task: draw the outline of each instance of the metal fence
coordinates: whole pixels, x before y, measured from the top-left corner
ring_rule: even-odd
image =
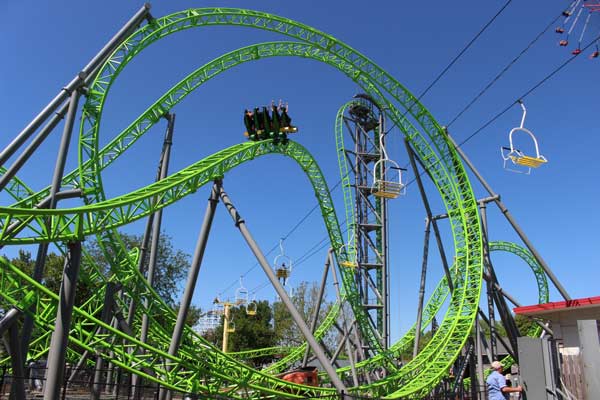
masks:
[[[116,368],[110,368],[102,371],[102,375],[99,399],[104,400],[150,400],[159,398],[159,385],[151,382],[144,382],[136,387],[132,385],[132,375]],[[42,399],[45,380],[46,367],[31,365],[27,368],[25,377],[14,377],[8,367],[0,367],[0,400],[9,400],[13,383],[18,379],[24,380],[27,400]],[[67,364],[64,373],[64,380],[60,391],[61,395],[60,400],[86,400],[91,398],[95,370],[92,368],[82,369],[75,374],[72,380],[68,378],[72,375],[72,368]],[[462,387],[455,393],[450,389],[451,385],[446,382],[441,384],[422,400],[463,400],[486,399],[485,392],[476,390],[477,394],[474,398],[470,389],[466,390]],[[195,400],[203,397],[186,393],[172,392],[172,400]],[[340,400],[356,400],[369,399],[354,394],[344,393],[339,395]],[[212,394],[211,399],[227,399],[227,397]]]
[[[102,382],[99,398],[103,400],[145,400],[158,399],[160,385],[152,382],[143,382],[136,386],[132,385],[131,374],[117,369],[107,369],[102,371]],[[0,400],[8,400],[14,383],[18,380],[23,380],[26,392],[26,399],[42,399],[45,381],[46,368],[27,367],[25,378],[12,376],[11,370],[7,367],[0,367]],[[94,372],[94,368],[83,369],[77,373],[73,379],[69,380],[72,370],[67,366],[64,374],[65,378],[61,387],[61,395],[60,400],[77,400],[90,399],[92,392]],[[172,400],[193,400],[198,397],[185,393],[173,392]]]

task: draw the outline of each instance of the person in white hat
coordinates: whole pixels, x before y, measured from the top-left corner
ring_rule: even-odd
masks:
[[[504,400],[509,398],[511,392],[521,392],[523,391],[520,385],[516,387],[511,387],[507,386],[505,377],[501,373],[503,368],[503,364],[498,361],[493,361],[491,365],[493,371],[486,380],[488,392],[489,400]]]

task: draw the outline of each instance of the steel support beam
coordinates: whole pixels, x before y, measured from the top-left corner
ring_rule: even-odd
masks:
[[[323,275],[321,280],[321,284],[319,288],[317,299],[317,303],[314,310],[311,320],[311,324],[310,329],[313,334],[316,328],[324,294],[330,265],[331,261],[331,254],[334,249],[329,249],[324,266]],[[307,346],[302,363],[302,367],[306,367],[310,350],[310,346]]]
[[[44,393],[44,400],[55,400],[59,398],[61,386],[63,382],[64,366],[73,309],[75,297],[77,281],[79,273],[81,257],[81,242],[72,242],[68,244],[69,252],[66,258],[64,271],[59,294],[59,301],[54,331],[51,341],[48,357],[48,368],[46,374],[46,381]]]
[[[39,127],[72,93],[83,87],[87,79],[93,77],[93,74],[98,68],[122,41],[130,35],[132,31],[138,27],[142,21],[150,16],[149,12],[150,6],[147,2],[91,60],[57,95],[13,140],[0,154],[0,165],[6,164],[6,162],[16,151]]]
[[[337,300],[340,304],[340,311],[342,316],[342,320],[343,324],[342,328],[343,338],[349,338],[350,331],[348,328],[346,315],[344,309],[344,305],[343,300],[341,294],[339,282],[336,271],[335,266],[332,270],[332,274],[333,284],[335,288]],[[345,340],[346,350],[349,360],[352,373],[353,380],[354,386],[358,386],[358,379],[355,367],[355,360],[350,344],[350,340]],[[330,251],[329,256],[331,262],[332,260],[332,255]]]
[[[248,229],[245,222],[235,208],[225,191],[221,188],[220,195],[221,199],[231,216],[236,226],[239,230],[257,259],[260,265],[294,320],[307,341],[313,352],[325,369],[334,387],[340,392],[346,392],[347,390],[345,386],[336,373],[324,352],[312,334],[309,328],[296,308],[293,304],[287,293],[275,275],[264,255],[253,238]]]
[[[488,309],[488,315],[490,322],[490,351],[491,353],[490,362],[494,360],[497,353],[497,342],[495,336],[496,331],[495,324],[495,314],[493,298],[494,284],[491,280],[486,280],[486,294]],[[491,275],[491,271],[492,267],[489,246],[489,241],[487,220],[486,203],[485,201],[480,201],[479,205],[483,244],[484,268],[487,269],[487,273]]]
[[[54,209],[58,201],[57,195],[60,190],[70,144],[77,111],[80,94],[79,90],[75,90],[70,93],[70,100],[68,106],[67,114],[56,161],[49,197],[47,208]],[[32,312],[28,313],[25,317],[22,333],[22,353],[23,359],[27,357],[28,350],[33,329],[33,316],[35,313],[35,305],[32,305]],[[49,243],[43,243],[39,245],[34,270],[33,277],[37,282],[41,282],[44,273],[45,263],[49,247]]]
[[[451,294],[453,291],[453,282],[452,277],[444,249],[443,244],[437,223],[437,219],[441,219],[441,216],[433,217],[431,209],[421,178],[421,174],[417,168],[415,159],[428,174],[428,170],[424,167],[422,162],[415,153],[411,147],[407,139],[403,140],[409,157],[409,161],[414,172],[417,183],[425,209],[427,217],[432,223],[436,240],[442,263]]]
[[[201,266],[217,205],[219,201],[219,196],[221,181],[215,181],[212,188],[204,218],[197,241],[191,265],[189,270],[185,289],[181,301],[175,326],[173,331],[168,353],[171,357],[176,355],[180,345],[187,317]],[[163,400],[167,398],[168,390],[161,387],[159,394],[159,399]],[[167,371],[171,369],[169,360],[165,366]]]
[[[430,224],[431,222],[429,218],[426,218],[424,240],[423,255],[421,275],[419,290],[418,307],[417,314],[417,318],[415,326],[415,335],[413,351],[413,358],[417,357],[419,345],[421,333],[422,317],[423,306],[424,300],[426,279],[427,271],[428,253],[430,230]]]
[[[23,311],[13,307],[7,311],[0,321],[0,338],[4,339],[7,351],[11,358],[11,364],[13,380],[13,384],[11,390],[10,398],[17,400],[25,400],[25,391],[24,382],[26,378],[24,371],[24,362],[21,355],[21,348],[18,331],[18,320]]]
[[[482,350],[481,332],[481,328],[478,315],[476,315],[475,319],[476,339],[476,350],[477,368],[478,388],[478,392],[481,392],[481,390],[484,386],[485,382],[483,367]]]
[[[152,234],[150,250],[150,254],[147,273],[147,278],[148,286],[153,287],[154,277],[158,257],[159,243],[163,209],[160,209],[155,212],[153,217]],[[167,126],[162,152],[160,167],[159,181],[163,179],[168,175],[168,171],[175,119],[175,114],[166,114]],[[149,316],[145,311],[142,316],[142,321],[140,335],[140,342],[146,343],[149,326]],[[141,381],[139,375],[133,375],[132,382],[134,397],[137,395],[138,387]],[[144,310],[149,309],[149,298],[144,299]]]
[[[105,291],[105,295],[101,317],[101,321],[108,325],[112,317],[112,311],[113,297],[118,290],[117,284],[113,282],[108,282]],[[91,400],[100,400],[102,383],[103,367],[104,361],[101,355],[98,355],[96,360],[94,376],[92,388]],[[105,328],[100,327],[97,334],[101,335],[104,334]]]

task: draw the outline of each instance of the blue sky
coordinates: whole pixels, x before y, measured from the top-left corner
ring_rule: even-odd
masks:
[[[583,54],[523,100],[529,110],[525,126],[534,132],[549,163],[527,176],[503,171],[499,148],[508,144],[508,131],[520,123],[521,111],[515,106],[463,146],[466,153],[497,192],[573,298],[598,295],[597,284],[600,277],[598,213],[593,211],[599,197],[600,168],[595,164],[600,143],[598,124],[600,59],[590,60]],[[304,1],[291,2],[264,0],[259,2],[229,1],[216,2],[162,1],[152,3],[152,14],[157,18],[186,8],[216,6],[251,8],[295,19],[341,39],[388,71],[418,96],[505,2],[464,2]],[[333,130],[336,110],[360,90],[355,84],[331,68],[309,60],[273,59],[242,65],[208,82],[176,107],[177,120],[170,171],[176,171],[216,151],[243,141],[242,109],[283,98],[290,103],[290,114],[301,131],[295,138],[315,156],[331,186],[339,181]],[[107,0],[102,2],[60,0],[51,2],[0,1],[0,50],[4,56],[0,68],[0,147],[4,147],[73,77],[143,3]],[[242,28],[211,27],[174,34],[143,51],[122,73],[111,90],[102,120],[101,143],[106,144],[169,88],[193,70],[224,53],[252,43],[286,39],[275,34]],[[514,2],[421,100],[441,124],[446,124],[567,5],[566,1],[553,0],[544,2]],[[309,183],[291,161],[268,155],[228,174],[224,185],[264,252],[269,251],[316,205]],[[424,212],[416,186],[409,187],[407,196],[390,202],[393,338],[406,330],[415,319],[423,238]],[[558,46],[558,37],[551,29],[472,107],[451,126],[451,134],[460,142],[569,58],[569,50]],[[218,210],[193,302],[208,308],[213,298],[244,274],[244,286],[252,290],[267,281],[258,267],[245,274],[256,262],[224,210]],[[145,186],[153,180],[165,126],[159,124],[102,175],[108,198]],[[207,187],[164,211],[163,230],[173,237],[175,246],[192,254],[209,194]],[[492,256],[502,285],[525,305],[536,302],[534,280],[521,261],[510,255]],[[18,176],[36,190],[49,184],[60,135],[59,128]],[[317,212],[312,214],[285,242],[286,254],[297,260],[327,235]],[[320,279],[326,248],[293,269],[291,284]],[[519,241],[496,209],[489,207],[490,240]],[[399,131],[392,132],[387,151],[401,166],[408,162]],[[431,248],[428,287],[433,286],[442,274],[435,248]],[[600,16],[596,14],[585,43],[600,32]],[[66,170],[71,170],[78,164],[75,139]],[[270,287],[256,292],[256,298],[274,299],[275,293]],[[144,221],[124,228],[127,232],[142,233]],[[434,192],[429,190],[436,214],[443,212]],[[480,185],[472,180],[477,197],[487,196]],[[341,204],[341,191],[333,191],[337,204]],[[222,296],[234,296],[236,284]],[[2,251],[10,256],[17,251],[11,247]],[[554,289],[550,299],[561,300]]]

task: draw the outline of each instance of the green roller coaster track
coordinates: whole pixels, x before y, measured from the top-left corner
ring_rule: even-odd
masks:
[[[353,393],[380,398],[418,398],[427,394],[447,373],[467,339],[477,311],[481,287],[482,241],[477,205],[464,167],[441,127],[413,95],[391,76],[363,55],[329,35],[292,20],[256,11],[224,8],[189,9],[154,20],[135,32],[112,53],[87,91],[80,130],[78,170],[64,176],[61,187],[83,189],[86,206],[66,209],[39,209],[34,206],[49,194],[49,188],[34,193],[15,177],[6,189],[17,202],[9,207],[0,207],[0,245],[17,245],[47,242],[64,243],[95,234],[112,261],[110,278],[105,277],[91,259],[86,260],[82,279],[89,279],[104,289],[109,281],[118,284],[125,295],[115,299],[117,313],[127,309],[128,302],[135,301],[140,308],[132,327],[134,332],[139,328],[142,311],[154,319],[160,315],[168,317],[171,326],[151,323],[150,339],[145,343],[100,320],[103,292],[76,308],[69,340],[80,348],[102,356],[116,365],[170,389],[186,392],[227,395],[232,398],[264,398],[267,394],[282,397],[337,397],[334,389],[296,385],[270,376],[303,355],[305,345],[295,349],[278,363],[264,371],[255,371],[237,360],[235,355],[223,354],[189,329],[185,333],[187,339],[176,356],[169,356],[166,351],[175,319],[173,312],[147,284],[137,269],[137,252],[126,249],[114,229],[147,216],[178,201],[243,163],[266,154],[279,153],[294,159],[306,173],[315,191],[338,264],[348,258],[329,191],[316,162],[302,146],[291,141],[286,145],[276,145],[270,141],[242,143],[213,154],[151,185],[112,199],[105,199],[101,172],[128,149],[166,113],[193,91],[218,74],[243,63],[270,57],[304,57],[328,64],[346,75],[383,106],[388,117],[398,126],[422,161],[440,194],[448,214],[455,247],[454,290],[448,302],[444,318],[432,340],[414,359],[401,368],[395,367],[394,358],[414,337],[414,328],[392,347],[357,365],[359,369],[386,368],[387,377],[370,384],[348,389]],[[255,44],[228,53],[199,68],[170,89],[103,149],[98,148],[101,116],[110,88],[125,66],[146,47],[166,36],[186,29],[218,25],[243,26],[282,34],[297,40]],[[47,332],[51,332],[58,297],[5,260],[0,258],[2,298],[8,304],[26,311],[31,300],[37,304],[35,318],[36,325]],[[374,350],[381,348],[358,301],[358,293],[350,271],[342,271],[344,298],[351,304],[362,334]],[[425,309],[424,326],[440,309],[448,295],[445,277],[438,285]],[[314,335],[319,338],[330,328],[340,310],[337,303]],[[47,350],[50,337],[46,333],[32,346],[39,355]],[[147,309],[142,299],[152,299]],[[345,209],[351,200],[345,193]],[[504,249],[516,250],[507,243]]]

